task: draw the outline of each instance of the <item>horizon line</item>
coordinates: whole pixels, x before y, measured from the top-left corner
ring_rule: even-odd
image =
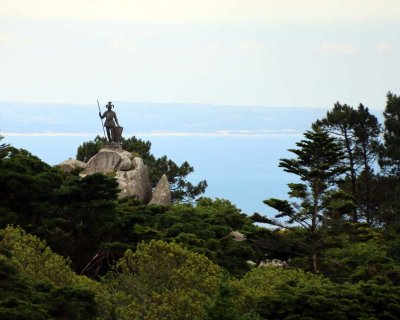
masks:
[[[237,131],[227,130],[223,130],[207,132],[186,132],[166,131],[162,131],[140,132],[123,134],[123,137],[139,136],[162,137],[234,137],[247,137],[251,136],[253,137],[260,136],[258,137],[267,136],[299,136],[303,133],[292,129],[283,129],[281,130],[261,130],[251,131],[243,130]],[[92,137],[101,136],[101,134],[92,132],[0,132],[0,136],[7,137]]]
[[[114,100],[116,104],[119,103],[123,104],[127,103],[132,104],[163,105],[185,106],[190,107],[202,106],[215,107],[221,107],[244,108],[267,108],[308,109],[317,109],[328,110],[332,109],[334,105],[337,101],[333,102],[331,106],[328,107],[324,106],[315,106],[293,105],[290,106],[286,105],[278,105],[256,104],[236,104],[220,103],[198,102],[156,102],[142,101],[120,100]],[[97,105],[97,98],[96,101],[92,103],[84,102],[32,102],[22,101],[0,100],[0,104],[8,104],[6,103],[15,104],[38,105],[65,105],[88,106]],[[366,106],[371,110],[384,111],[385,107],[381,107],[371,106],[373,107]],[[356,108],[360,104],[364,104],[360,101],[358,104],[351,107]]]

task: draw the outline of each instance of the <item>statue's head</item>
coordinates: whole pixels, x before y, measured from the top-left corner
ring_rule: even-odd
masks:
[[[114,107],[114,106],[110,100],[106,106],[109,110],[110,109]]]

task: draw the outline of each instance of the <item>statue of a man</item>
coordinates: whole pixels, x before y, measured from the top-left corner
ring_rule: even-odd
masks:
[[[120,127],[118,121],[116,113],[111,109],[115,107],[114,106],[110,100],[106,106],[108,110],[103,113],[103,115],[102,116],[100,111],[99,115],[101,119],[105,118],[106,119],[104,125],[105,129],[106,128],[108,140],[110,142],[118,142],[117,140],[120,138],[116,137],[115,130],[116,126]]]

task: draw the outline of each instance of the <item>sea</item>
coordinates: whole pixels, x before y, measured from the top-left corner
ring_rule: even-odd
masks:
[[[194,167],[194,172],[187,177],[190,182],[195,183],[207,179],[208,187],[204,196],[229,200],[246,214],[251,215],[256,212],[271,217],[276,213],[262,202],[266,199],[271,198],[287,199],[288,183],[299,181],[297,177],[283,171],[279,166],[280,159],[294,157],[289,149],[296,148],[296,143],[302,139],[305,131],[310,129],[312,123],[326,114],[328,108],[282,107],[225,106],[184,104],[151,104],[127,102],[117,102],[115,110],[124,129],[124,137],[128,138],[132,136],[151,142],[151,152],[157,157],[166,155],[179,165],[186,160]],[[0,102],[0,135],[4,136],[3,143],[8,143],[18,148],[24,148],[51,165],[55,165],[70,158],[75,158],[78,146],[103,133],[96,105],[46,104],[29,104]]]

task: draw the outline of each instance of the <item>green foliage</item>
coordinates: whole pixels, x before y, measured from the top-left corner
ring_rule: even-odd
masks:
[[[246,261],[249,260],[257,260],[258,256],[256,250],[249,241],[234,241],[229,234],[232,231],[238,230],[246,235],[251,236],[256,230],[249,219],[227,200],[218,199],[214,200],[207,198],[201,198],[195,207],[181,206],[174,206],[168,213],[175,217],[176,221],[169,229],[167,233],[167,239],[175,241],[186,247],[198,252],[203,253],[213,261],[227,270],[233,275],[238,276],[249,270],[249,266]]]
[[[233,302],[240,314],[244,314],[252,310],[256,310],[263,318],[274,319],[284,319],[289,314],[296,315],[295,308],[300,309],[305,303],[301,301],[301,306],[295,306],[292,299],[296,297],[286,296],[296,293],[294,289],[302,290],[303,288],[312,289],[317,292],[319,288],[323,288],[330,285],[330,289],[334,289],[334,285],[328,280],[320,276],[305,272],[301,270],[277,267],[264,267],[256,268],[247,273],[240,281],[236,281],[231,284],[237,289],[237,295],[233,298]],[[305,308],[302,312],[308,312]],[[324,291],[329,292],[329,289]]]
[[[199,195],[205,192],[207,185],[206,180],[201,181],[196,185],[194,185],[186,179],[187,175],[193,172],[194,168],[186,161],[179,166],[165,156],[148,162],[150,178],[155,186],[159,179],[165,173],[170,184],[172,201],[175,203],[180,202],[192,202]]]
[[[357,183],[357,193],[353,196],[357,196],[356,202],[362,214],[361,217],[366,220],[368,224],[372,224],[374,216],[374,209],[371,191],[372,187],[373,171],[372,167],[377,159],[379,150],[381,127],[376,117],[370,114],[368,108],[365,108],[361,103],[357,110],[357,121],[354,127],[356,148],[355,149],[355,154],[362,171],[358,176]]]
[[[8,260],[8,258],[2,254],[0,254],[0,317],[3,319],[17,320],[24,319],[32,319],[36,320],[48,318],[48,314],[42,305],[42,301],[38,300],[36,296],[40,294],[41,292],[36,293],[32,284],[28,283],[26,279],[21,276]]]
[[[106,139],[99,136],[96,136],[94,140],[93,141],[83,142],[83,144],[78,147],[77,152],[76,159],[80,161],[87,162],[91,159],[90,158],[97,154],[98,152],[103,146],[107,141]]]
[[[2,213],[0,220],[0,227],[4,227],[9,223],[15,223],[26,226],[37,225],[40,219],[43,209],[46,209],[47,205],[54,197],[53,190],[61,184],[62,178],[59,172],[25,150],[11,147],[5,147],[4,152],[8,155],[0,160],[0,213]]]
[[[36,237],[25,233],[22,229],[10,226],[0,231],[0,308],[1,319],[94,319],[97,315],[97,309],[94,294],[85,287],[77,285],[80,277],[72,272],[65,259],[53,253],[45,244]]]
[[[350,282],[355,283],[362,280],[366,281],[376,279],[380,281],[390,282],[396,285],[400,285],[400,267],[390,255],[388,246],[384,239],[383,230],[371,228],[364,224],[344,224],[334,229],[330,230],[325,237],[324,242],[324,249],[321,253],[320,271],[336,282]]]
[[[249,266],[245,261],[250,260],[259,260],[261,253],[256,244],[251,241],[256,229],[249,218],[227,200],[218,199],[200,198],[196,206],[187,204],[175,205],[168,209],[155,206],[135,205],[128,201],[123,201],[119,207],[118,212],[121,230],[119,234],[124,237],[118,241],[131,243],[133,245],[143,240],[159,239],[169,242],[175,241],[182,246],[196,252],[205,254],[211,260],[229,271],[233,275],[238,276],[249,270]],[[236,242],[228,235],[233,230],[238,230],[248,236],[249,241]]]
[[[296,269],[269,267],[255,268],[247,274],[244,278],[231,284],[237,289],[237,295],[232,298],[239,314],[244,314],[252,310],[257,312],[264,319],[397,319],[400,303],[400,296],[398,288],[389,283],[378,283],[374,281],[360,282],[354,285],[347,283],[342,285],[336,284],[321,276],[312,274]],[[389,300],[384,300],[385,296]]]
[[[386,107],[384,112],[384,116],[385,120],[384,123],[385,127],[384,132],[384,143],[381,155],[380,163],[383,168],[389,173],[399,176],[400,174],[400,97],[390,92],[387,94],[387,98]]]
[[[135,154],[142,158],[149,169],[149,177],[154,188],[164,173],[166,175],[170,184],[172,201],[176,203],[179,202],[192,202],[200,195],[205,192],[207,185],[206,180],[200,181],[196,186],[187,180],[187,176],[194,171],[194,168],[186,161],[180,165],[178,165],[173,161],[164,156],[157,158],[150,152],[151,146],[151,142],[138,139],[134,136],[128,139],[122,138],[121,141],[123,150],[134,153]],[[92,141],[84,142],[79,148],[78,146],[77,159],[86,162],[102,148],[105,139],[98,136]]]
[[[0,227],[4,227],[8,224],[20,225],[25,229],[44,238],[55,251],[72,259],[74,269],[80,272],[87,266],[85,273],[93,275],[98,274],[104,266],[108,253],[104,248],[113,238],[113,230],[117,222],[115,213],[116,199],[118,190],[116,180],[99,174],[81,178],[77,176],[64,174],[46,164],[25,150],[21,150],[11,147],[7,147],[7,157],[0,160]],[[91,259],[96,256],[95,262]]]
[[[399,287],[389,283],[372,280],[374,281],[360,282],[349,288],[354,288],[357,290],[358,300],[363,309],[363,316],[367,319],[381,319],[394,320],[399,319],[400,309],[400,300]]]
[[[400,200],[399,196],[400,190],[400,177],[393,175],[379,175],[372,178],[372,186],[371,190],[373,206],[376,208],[374,212],[374,224],[377,226],[383,226],[388,229],[389,229],[396,225],[400,225]]]
[[[107,256],[106,244],[114,239],[112,235],[116,224],[116,212],[117,182],[113,179],[100,174],[94,174],[82,178],[76,177],[72,177],[64,182],[59,188],[54,191],[55,195],[54,202],[55,206],[43,222],[43,232],[50,245],[59,253],[64,255],[70,257],[73,263],[74,270],[88,274],[97,275],[100,271]]]
[[[309,254],[312,265],[312,270],[317,271],[317,258],[318,244],[320,237],[320,229],[326,222],[327,215],[326,214],[329,207],[325,200],[328,194],[329,189],[338,177],[348,169],[341,164],[343,156],[340,146],[324,131],[314,124],[311,131],[307,131],[304,135],[306,139],[301,141],[296,144],[299,148],[289,150],[298,157],[294,159],[281,159],[279,166],[285,169],[284,171],[297,175],[303,183],[293,183],[289,184],[290,191],[289,196],[300,200],[299,204],[291,204],[287,200],[271,199],[264,200],[264,203],[273,208],[279,212],[274,218],[285,218],[288,225],[296,224],[302,227],[306,231],[307,236],[303,244]],[[276,220],[267,219],[267,222],[278,226],[289,227]],[[290,228],[294,231],[298,228]]]
[[[7,144],[3,143],[1,144],[0,145],[0,160],[1,160],[6,157],[8,153],[7,150],[10,146]],[[4,138],[4,137],[0,135],[0,140],[1,142]]]
[[[345,104],[343,105],[337,102],[332,110],[328,111],[325,118],[316,121],[316,125],[320,126],[339,141],[345,157],[342,161],[349,169],[349,177],[343,185],[341,186],[351,193],[359,209],[358,213],[355,207],[351,213],[353,222],[357,222],[359,218],[364,218],[369,222],[371,222],[373,206],[371,198],[372,194],[371,190],[372,186],[372,167],[378,155],[379,147],[379,140],[381,132],[381,127],[377,119],[374,115],[370,114],[368,109],[361,104],[356,109]]]
[[[143,158],[149,168],[153,186],[165,172],[173,188],[174,205],[167,207],[143,204],[134,199],[117,199],[118,190],[114,177],[97,174],[79,178],[77,172],[67,175],[48,165],[27,151],[0,143],[0,226],[5,228],[0,231],[0,319],[153,319],[257,320],[266,319],[398,319],[400,312],[400,202],[399,137],[399,97],[389,93],[385,116],[385,132],[380,161],[385,170],[376,176],[373,171],[381,127],[375,118],[362,104],[357,109],[337,103],[324,119],[319,120],[291,152],[295,155],[295,159],[281,159],[279,166],[298,177],[289,186],[289,197],[296,202],[270,198],[264,202],[278,211],[277,220],[258,214],[248,217],[229,201],[221,199],[197,198],[206,188],[205,180],[194,186],[185,179],[194,169],[186,162],[179,166],[165,156],[157,159],[151,153],[151,143],[133,137],[122,141],[124,149]],[[103,138],[97,137],[78,148],[78,159],[86,161],[102,147]],[[283,228],[274,230],[254,225],[253,222],[274,224]],[[231,231],[241,232],[247,240],[235,241]],[[365,221],[365,224],[345,222],[348,216],[354,221]],[[28,233],[18,227],[4,226],[8,224],[21,225]],[[269,263],[277,258],[283,263]],[[48,246],[36,236],[46,239]],[[92,279],[76,273],[90,275]]]
[[[236,304],[236,300],[235,300],[240,293],[237,286],[234,286],[236,282],[231,280],[225,277],[221,282],[219,290],[219,294],[216,300],[213,304],[208,307],[208,313],[204,320],[263,320],[260,316],[255,310],[250,308],[249,311],[244,313],[239,311]]]
[[[153,240],[148,243],[142,243],[138,245],[136,252],[128,250],[117,263],[113,272],[104,279],[105,283],[115,294],[115,302],[118,319],[175,319],[179,320],[190,319],[202,319],[206,313],[206,307],[215,300],[218,290],[220,268],[202,255],[196,254],[182,248],[176,244]]]
[[[392,227],[385,230],[385,242],[388,248],[388,256],[392,259],[398,264],[400,264],[400,226],[395,224]]]
[[[38,280],[42,282],[48,282],[56,286],[72,284],[75,276],[69,266],[69,261],[58,255],[53,253],[49,247],[47,247],[45,243],[35,236],[28,234],[22,229],[17,227],[8,226],[4,229],[0,230],[0,242],[1,246],[10,252],[12,256],[10,260],[15,267],[22,272],[23,272],[26,277]]]

